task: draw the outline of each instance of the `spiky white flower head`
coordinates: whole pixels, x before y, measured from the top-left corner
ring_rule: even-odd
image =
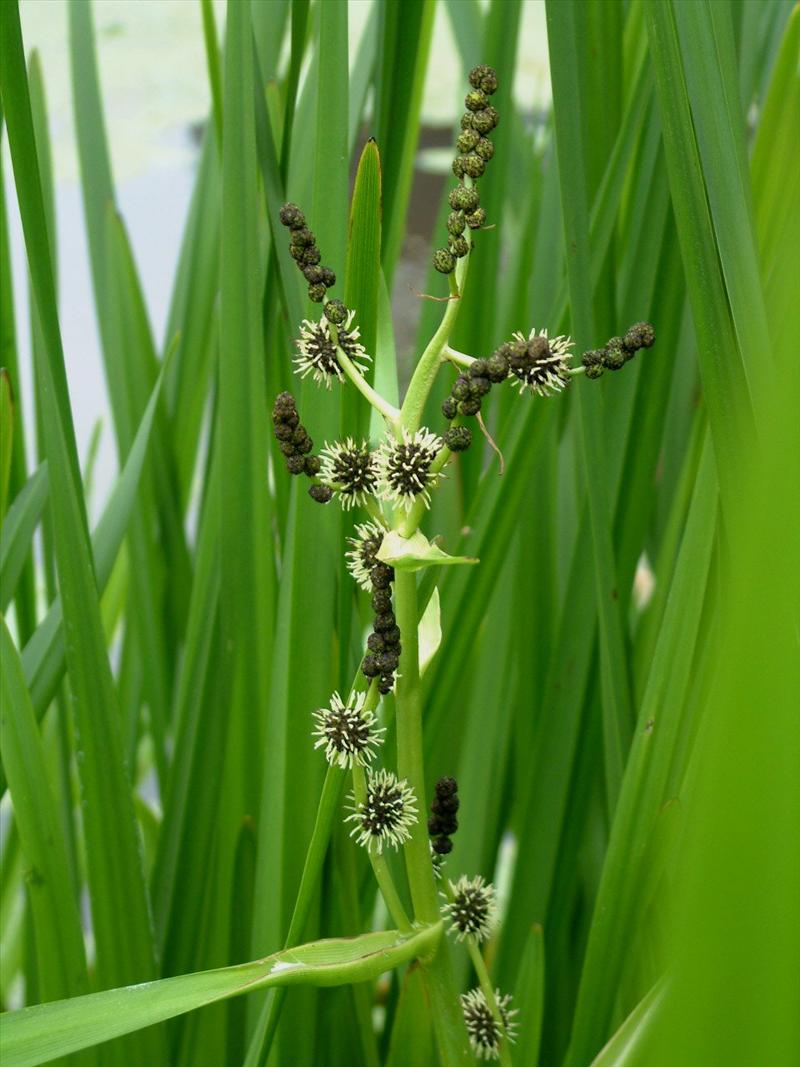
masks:
[[[315,381],[329,388],[334,379],[344,381],[344,372],[337,357],[337,344],[362,375],[370,358],[359,340],[360,334],[358,327],[352,327],[354,313],[351,309],[341,327],[332,327],[325,317],[316,323],[305,319],[301,326],[300,337],[294,342],[299,352],[294,360],[296,371],[303,379],[311,372]],[[335,340],[333,330],[338,331]]]
[[[496,989],[495,996],[502,1024],[502,1028],[490,1009],[482,989],[478,987],[461,996],[461,1004],[467,1031],[473,1051],[479,1059],[499,1059],[501,1043],[504,1036],[513,1043],[516,1037],[516,1024],[513,1017],[518,1012],[510,1007],[511,995],[502,995]]]
[[[391,501],[410,511],[417,499],[421,497],[427,507],[430,503],[429,488],[436,483],[438,475],[431,474],[430,468],[434,458],[443,446],[442,438],[423,427],[413,433],[404,428],[402,441],[398,441],[391,433],[387,434],[379,450],[380,478],[380,492],[384,499]]]
[[[367,591],[371,591],[371,573],[378,560],[376,555],[382,543],[384,532],[376,523],[366,522],[355,526],[356,537],[347,539],[353,547],[345,555],[347,568],[359,586]]]
[[[360,445],[353,439],[349,437],[343,442],[335,442],[331,445],[326,444],[320,453],[321,465],[319,476],[321,482],[336,492],[343,508],[348,509],[354,506],[364,504],[368,496],[376,492],[378,480],[378,463],[377,454],[371,453],[366,440]]]
[[[452,897],[442,908],[451,921],[451,930],[455,932],[459,941],[470,935],[479,943],[490,936],[497,922],[497,906],[494,887],[491,883],[485,883],[481,876],[470,879],[462,875],[456,883],[449,882],[450,893]]]
[[[575,344],[569,337],[559,336],[549,339],[547,329],[539,331],[532,329],[527,338],[520,332],[513,333],[514,342],[508,356],[511,384],[519,387],[521,392],[527,388],[537,395],[545,397],[563,389],[570,380],[570,350]]]
[[[329,707],[317,709],[313,714],[316,726],[311,735],[317,738],[314,748],[324,747],[328,763],[346,769],[351,768],[353,764],[366,765],[375,757],[377,746],[383,743],[385,730],[376,726],[373,711],[364,708],[366,693],[352,691],[347,702],[343,701],[338,692],[333,692]]]
[[[416,823],[418,815],[415,796],[405,780],[401,780],[392,772],[382,769],[377,772],[367,769],[367,794],[364,802],[351,804],[352,815],[347,816],[346,821],[355,823],[351,833],[358,843],[381,854],[384,848],[390,846],[397,848],[410,837],[411,827]]]

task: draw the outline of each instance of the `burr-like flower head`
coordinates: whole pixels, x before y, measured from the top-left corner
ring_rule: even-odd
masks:
[[[502,1024],[502,1028],[491,1011],[482,989],[476,988],[461,996],[462,1010],[471,1046],[478,1059],[499,1059],[501,1043],[504,1036],[512,1043],[515,1039],[516,1024],[513,1019],[517,1009],[510,1009],[511,995],[502,995],[496,990],[495,995]]]
[[[377,773],[367,770],[367,795],[364,803],[352,803],[352,814],[348,816],[346,821],[355,823],[351,832],[360,844],[381,854],[384,848],[390,846],[397,848],[410,837],[410,832],[417,819],[417,811],[415,795],[405,780],[399,780],[394,773],[382,769]]]
[[[515,341],[507,348],[508,363],[512,384],[519,386],[521,391],[528,389],[540,396],[548,396],[563,389],[570,379],[569,353],[574,343],[567,337],[548,338],[547,330],[537,331],[533,329],[526,339],[519,331],[513,335]]]
[[[336,442],[323,448],[320,454],[321,458],[320,481],[338,494],[342,506],[347,509],[357,505],[363,506],[368,496],[376,492],[378,476],[378,466],[376,454],[370,452],[367,441],[359,445],[349,436],[344,442]]]
[[[437,475],[431,473],[431,464],[443,445],[442,439],[425,428],[412,433],[404,428],[402,442],[389,433],[380,448],[380,491],[383,498],[401,506],[408,512],[420,496],[427,506],[430,502],[429,489],[435,483]]]
[[[462,940],[467,936],[473,936],[477,943],[485,940],[490,936],[497,922],[497,906],[493,884],[485,883],[481,875],[471,879],[463,876],[455,883],[449,883],[451,898],[442,909],[450,918],[451,928],[456,934],[458,940]]]
[[[369,357],[359,339],[360,335],[358,327],[352,327],[354,312],[350,311],[342,325],[337,328],[337,337],[332,331],[330,323],[326,317],[317,322],[306,320],[302,323],[300,337],[294,342],[299,352],[294,360],[297,373],[304,378],[311,372],[315,381],[329,388],[334,378],[343,382],[344,372],[337,357],[337,346],[351,361],[360,372],[364,374]]]
[[[348,539],[352,547],[346,554],[346,565],[354,579],[364,590],[368,591],[372,590],[372,572],[378,562],[376,554],[380,548],[385,532],[377,525],[369,521],[355,526],[356,537]]]
[[[385,729],[376,727],[373,711],[364,708],[366,694],[362,692],[352,692],[348,701],[343,701],[338,692],[334,692],[329,707],[318,709],[313,714],[316,726],[312,734],[316,739],[315,748],[324,747],[328,764],[349,768],[355,764],[366,765],[374,758],[376,747],[382,743]]]

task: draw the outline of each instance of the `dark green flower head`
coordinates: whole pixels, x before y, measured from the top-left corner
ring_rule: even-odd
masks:
[[[461,452],[466,450],[472,445],[472,432],[467,426],[459,426],[451,428],[445,432],[444,437],[445,445],[453,452]]]
[[[479,89],[469,92],[465,98],[465,105],[468,110],[472,112],[476,112],[484,110],[489,104],[488,95]]]
[[[480,198],[478,192],[473,188],[468,188],[463,185],[459,185],[449,193],[449,202],[451,207],[456,211],[463,211],[467,213],[473,213],[478,210],[480,203]]]
[[[486,95],[491,95],[498,89],[498,81],[496,72],[492,67],[482,64],[473,68],[469,74],[469,83],[475,89],[481,89]]]
[[[455,264],[455,258],[453,254],[450,250],[442,248],[437,250],[434,254],[433,261],[433,265],[438,272],[445,274],[450,274],[454,270]]]

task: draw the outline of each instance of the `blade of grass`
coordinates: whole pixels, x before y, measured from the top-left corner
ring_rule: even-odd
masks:
[[[4,518],[0,532],[0,611],[5,612],[16,590],[19,578],[30,550],[31,541],[47,501],[49,488],[46,462],[36,470],[15,500]]]
[[[40,999],[44,1001],[83,994],[88,991],[88,978],[81,925],[66,853],[61,836],[61,824],[49,785],[43,744],[26,689],[20,659],[4,621],[0,615],[0,656],[3,666],[0,676],[2,688],[2,760],[9,782],[21,847],[28,869],[26,880],[35,933]]]

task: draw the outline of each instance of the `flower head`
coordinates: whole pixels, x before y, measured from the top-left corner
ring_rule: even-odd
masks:
[[[455,932],[459,941],[470,935],[479,943],[490,936],[497,922],[497,906],[493,884],[485,883],[481,875],[471,879],[461,876],[456,883],[449,882],[449,888],[453,898],[442,908],[451,921],[451,929]]]
[[[347,817],[346,821],[355,823],[350,835],[369,850],[373,848],[380,854],[386,846],[398,847],[410,837],[410,830],[417,820],[417,810],[415,796],[405,780],[399,780],[394,773],[383,769],[377,772],[367,771],[367,795],[364,803],[352,803],[352,814]]]
[[[344,442],[336,442],[332,445],[325,445],[320,454],[321,458],[320,481],[338,493],[342,505],[345,509],[364,504],[367,497],[376,491],[378,476],[377,456],[370,452],[366,440],[360,446],[349,436]]]
[[[346,566],[359,586],[367,591],[372,589],[371,573],[378,562],[377,554],[383,540],[384,532],[378,525],[368,522],[356,525],[355,530],[357,537],[347,539],[353,547],[346,554]]]
[[[515,1041],[516,1027],[513,1017],[516,1013],[516,1009],[510,1009],[511,995],[501,995],[496,989],[495,996],[502,1026],[497,1021],[488,1004],[482,988],[476,988],[461,996],[462,1010],[471,1046],[476,1056],[487,1060],[499,1058],[501,1042],[504,1036],[511,1042]]]
[[[365,765],[374,758],[376,747],[382,743],[385,729],[376,727],[373,711],[364,708],[366,694],[362,692],[352,692],[347,703],[343,701],[338,692],[334,692],[329,707],[318,709],[313,714],[316,726],[311,736],[317,737],[314,748],[324,747],[328,763],[346,769],[356,764]]]
[[[334,378],[343,382],[344,373],[337,357],[338,346],[362,374],[366,370],[365,362],[370,359],[359,339],[360,335],[358,327],[352,327],[354,312],[350,311],[342,325],[337,328],[338,332],[335,340],[329,321],[325,317],[318,322],[306,320],[302,323],[300,337],[295,342],[298,352],[294,360],[297,372],[302,378],[312,373],[315,381],[329,388]]]
[[[508,347],[508,363],[512,385],[519,385],[521,392],[528,388],[537,395],[545,397],[563,389],[570,379],[569,367],[570,349],[574,346],[570,338],[562,336],[548,338],[547,330],[537,332],[534,328],[526,339],[522,333],[516,332],[513,336],[515,341]]]
[[[429,489],[436,481],[437,475],[431,474],[430,467],[436,455],[444,445],[442,439],[425,428],[421,428],[412,434],[404,428],[402,441],[398,442],[392,435],[387,435],[380,449],[380,488],[384,499],[390,500],[410,511],[416,500],[421,497],[427,506],[430,502]]]

